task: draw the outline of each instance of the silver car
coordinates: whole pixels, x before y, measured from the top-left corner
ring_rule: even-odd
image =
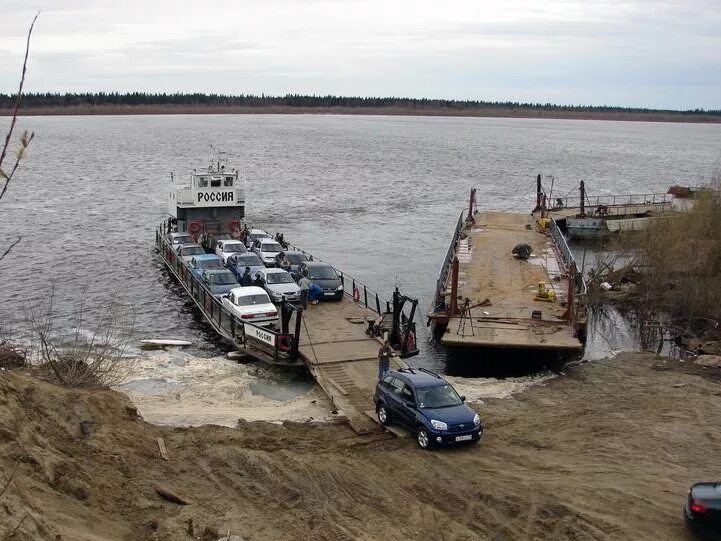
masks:
[[[300,288],[287,271],[277,268],[264,268],[257,272],[262,282],[262,286],[266,291],[273,302],[279,303],[285,300],[291,302],[296,302],[300,300]]]

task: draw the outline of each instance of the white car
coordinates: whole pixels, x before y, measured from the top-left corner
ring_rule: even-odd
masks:
[[[268,238],[262,238],[255,241],[252,247],[252,251],[258,255],[266,266],[271,267],[275,265],[275,256],[279,254],[283,249],[281,245],[275,240]]]
[[[255,242],[260,239],[270,239],[270,237],[265,231],[258,229],[251,229],[248,233],[246,240],[246,244],[248,248],[251,248]]]
[[[243,242],[239,240],[234,240],[218,240],[215,249],[215,254],[220,258],[225,266],[228,262],[228,258],[234,255],[247,252],[247,248]]]
[[[222,298],[222,304],[227,310],[244,321],[257,325],[268,327],[277,327],[279,319],[277,310],[275,306],[271,301],[267,293],[262,288],[254,286],[233,288],[226,296]]]
[[[279,303],[285,300],[291,302],[296,302],[300,300],[300,288],[289,273],[285,270],[278,268],[264,268],[256,273],[259,274],[265,289],[274,303]]]

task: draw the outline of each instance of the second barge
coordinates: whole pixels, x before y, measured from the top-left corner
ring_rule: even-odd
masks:
[[[585,329],[585,284],[563,235],[552,218],[531,214],[483,211],[478,213],[474,189],[471,194],[467,211],[461,213],[438,278],[434,303],[429,319],[435,336],[444,345],[464,350],[508,357],[513,351],[522,353],[528,361],[534,353],[545,362],[554,363],[580,355],[584,347]]]

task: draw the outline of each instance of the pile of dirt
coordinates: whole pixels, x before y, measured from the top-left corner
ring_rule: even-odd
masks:
[[[413,440],[381,432],[359,437],[344,425],[242,422],[235,428],[208,426],[193,428],[157,427],[144,422],[124,395],[111,391],[70,391],[15,372],[0,374],[0,484],[18,466],[11,484],[0,500],[0,537],[20,525],[9,539],[69,541],[218,539],[229,531],[247,540],[458,539],[534,540],[687,539],[680,510],[690,483],[718,477],[721,435],[716,428],[721,411],[721,387],[714,381],[673,369],[659,370],[656,357],[622,354],[609,361],[586,363],[513,397],[476,404],[486,425],[486,435],[479,445],[427,452],[417,449]],[[157,494],[158,483],[189,502],[186,506],[171,502]],[[161,458],[156,438],[164,439],[169,460]]]

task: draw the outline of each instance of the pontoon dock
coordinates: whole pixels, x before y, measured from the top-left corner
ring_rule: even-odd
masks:
[[[583,302],[585,287],[566,242],[552,219],[540,221],[530,214],[480,211],[475,210],[475,192],[472,193],[468,214],[461,213],[438,280],[435,301],[430,320],[442,344],[462,348],[483,348],[487,350],[534,350],[566,357],[582,352],[585,317]],[[525,244],[532,248],[529,259],[519,258],[512,254],[514,247]]]

